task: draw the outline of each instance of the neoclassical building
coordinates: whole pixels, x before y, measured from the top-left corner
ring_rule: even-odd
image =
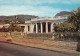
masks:
[[[30,20],[25,21],[25,24],[20,24],[21,27],[24,28],[24,32],[28,34],[31,33],[53,33],[54,31],[54,24],[59,24],[64,22],[67,21],[67,17],[63,17],[59,16],[57,17],[47,17],[37,18],[33,18]]]

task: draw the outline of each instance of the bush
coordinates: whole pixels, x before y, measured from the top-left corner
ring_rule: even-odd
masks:
[[[54,30],[57,32],[74,32],[76,28],[72,23],[68,23],[66,22],[64,23],[58,24],[54,26]]]

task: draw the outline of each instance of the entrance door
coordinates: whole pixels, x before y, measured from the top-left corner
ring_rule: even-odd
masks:
[[[43,32],[46,32],[46,23],[43,23]]]
[[[51,23],[48,23],[48,32],[52,31],[51,30]]]

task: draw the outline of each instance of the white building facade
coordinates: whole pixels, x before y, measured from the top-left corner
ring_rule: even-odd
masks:
[[[34,18],[30,20],[24,22],[26,23],[25,24],[20,26],[24,26],[24,32],[28,34],[31,33],[53,33],[54,31],[54,24],[59,24],[65,22],[67,19],[67,17],[44,17],[40,18]]]

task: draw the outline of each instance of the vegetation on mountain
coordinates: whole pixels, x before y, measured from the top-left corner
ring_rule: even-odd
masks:
[[[70,15],[71,15],[72,12],[66,11],[62,11],[58,13],[55,15],[55,17],[58,16]]]
[[[29,15],[15,15],[11,16],[0,16],[0,23],[4,23],[7,24],[13,22],[11,21],[16,22],[18,21],[19,24],[23,24],[25,21],[26,20],[31,20],[31,18],[37,18],[39,16]],[[15,18],[15,16],[16,16],[16,17]]]
[[[15,16],[23,20],[23,21],[28,20],[32,19],[30,18],[35,18],[39,16],[29,15],[14,15],[12,16],[0,16],[0,20],[4,20],[8,19],[11,20],[16,19]]]

